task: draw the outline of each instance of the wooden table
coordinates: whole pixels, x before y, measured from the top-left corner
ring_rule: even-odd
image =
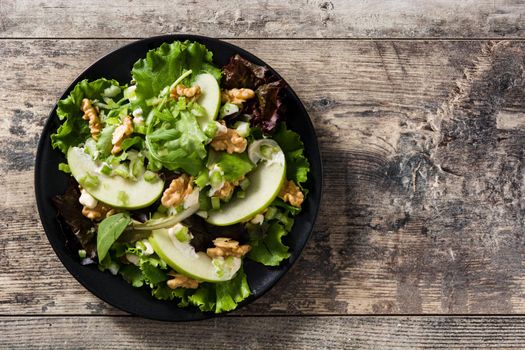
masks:
[[[525,66],[525,4],[513,0],[467,1],[441,0],[426,4],[413,0],[394,1],[238,0],[225,1],[97,0],[62,1],[1,0],[0,13],[0,348],[113,348],[222,347],[245,348],[328,348],[412,346],[519,347],[525,342],[525,306],[524,226]],[[129,316],[92,296],[69,275],[53,252],[40,225],[33,193],[33,166],[37,141],[49,111],[69,82],[98,57],[135,39],[169,32],[202,34],[222,38],[256,54],[280,72],[302,98],[318,131],[325,167],[324,200],[314,234],[296,265],[267,295],[234,314],[201,322],[178,324],[160,323]]]

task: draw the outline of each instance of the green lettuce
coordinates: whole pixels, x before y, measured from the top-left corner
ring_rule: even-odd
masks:
[[[246,276],[242,268],[241,268],[233,279],[225,282],[215,283],[204,283],[192,293],[187,295],[183,298],[183,305],[186,303],[197,306],[201,311],[205,311],[217,313],[234,310],[238,304],[248,297],[251,293]]]
[[[80,109],[82,99],[87,98],[91,100],[103,100],[105,90],[113,86],[122,88],[117,81],[102,78],[91,82],[87,80],[82,80],[76,85],[67,98],[60,100],[57,107],[57,115],[61,122],[57,132],[51,135],[52,144],[53,148],[57,148],[65,154],[69,147],[78,145],[86,140],[90,136],[90,132],[88,122],[82,119],[83,112]]]
[[[310,165],[308,160],[304,155],[304,145],[299,136],[296,132],[287,129],[285,123],[280,123],[272,137],[280,146],[284,153],[285,154],[287,170],[287,176],[288,180],[292,180],[302,188],[302,184],[307,181],[307,177],[310,169]]]
[[[220,152],[218,156],[217,164],[224,173],[224,178],[228,181],[235,181],[239,179],[251,171],[254,167],[253,163],[250,160],[246,152],[242,153],[229,154],[226,152]]]
[[[138,60],[134,65],[132,71],[132,76],[136,83],[136,88],[135,92],[137,100],[133,103],[140,104],[144,111],[150,110],[145,103],[146,100],[157,97],[164,88],[170,85],[186,71],[190,69],[193,73],[183,80],[184,85],[189,86],[197,74],[204,72],[210,73],[219,81],[221,77],[221,73],[220,69],[214,66],[212,62],[213,55],[211,51],[207,50],[205,46],[197,42],[185,41],[184,42],[176,41],[170,44],[164,43],[159,47],[148,52],[146,58]]]
[[[290,254],[289,249],[286,245],[282,243],[282,239],[288,232],[282,224],[278,222],[273,222],[268,228],[263,237],[264,238],[252,238],[249,244],[253,247],[247,256],[251,259],[267,266],[277,266],[285,259],[289,258]]]
[[[181,169],[192,175],[197,175],[204,166],[204,160],[207,154],[205,144],[209,139],[202,131],[194,115],[186,110],[183,110],[173,117],[173,122],[163,122],[163,125],[146,135],[146,146],[148,150],[147,157],[154,162],[160,162],[161,165],[170,170],[177,170]]]

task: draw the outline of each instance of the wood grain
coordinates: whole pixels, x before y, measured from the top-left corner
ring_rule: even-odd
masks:
[[[312,238],[299,261],[270,293],[238,313],[243,314],[306,314],[525,313],[525,269],[523,265],[523,156],[525,130],[523,85],[525,49],[522,42],[445,41],[407,41],[243,40],[233,42],[261,57],[281,73],[304,101],[316,126],[324,158],[325,176],[325,194],[319,220]],[[4,74],[0,87],[0,194],[0,314],[111,314],[120,313],[86,292],[62,267],[49,246],[38,220],[33,194],[33,164],[37,140],[43,124],[56,99],[71,80],[98,56],[127,42],[102,40],[0,40],[0,71]]]
[[[507,0],[472,0],[458,1],[450,0],[428,1],[407,0],[389,1],[376,0],[360,1],[334,0],[294,0],[290,1],[272,0],[233,0],[229,1],[185,0],[168,1],[158,0],[117,0],[111,1],[95,0],[64,1],[60,0],[2,0],[0,4],[0,38],[54,37],[83,38],[135,38],[170,33],[189,33],[234,38],[299,38],[312,37],[351,38],[408,38],[429,37],[436,38],[523,37],[525,8],[521,1]]]
[[[43,348],[64,349],[93,348],[116,349],[164,349],[169,348],[192,349],[253,349],[266,348],[289,349],[308,349],[315,348],[326,349],[387,348],[391,349],[408,348],[422,349],[457,348],[468,349],[492,348],[505,349],[518,349],[525,343],[525,320],[521,318],[498,317],[303,317],[228,317],[192,323],[163,323],[128,317],[35,317],[31,318],[17,317],[0,317],[0,327],[3,331],[0,340],[0,347],[12,349],[39,349]]]

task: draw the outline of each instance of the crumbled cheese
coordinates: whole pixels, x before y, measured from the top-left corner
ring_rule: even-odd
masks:
[[[85,189],[82,189],[81,191],[81,195],[79,198],[79,203],[86,207],[90,209],[94,209],[97,206],[98,202],[95,198],[88,193]]]

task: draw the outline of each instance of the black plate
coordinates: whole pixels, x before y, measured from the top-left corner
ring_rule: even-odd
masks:
[[[49,241],[57,255],[69,272],[87,289],[104,301],[120,309],[133,314],[153,319],[171,321],[184,321],[208,318],[214,314],[200,312],[197,308],[178,308],[176,302],[160,301],[152,297],[146,288],[134,288],[120,277],[101,272],[93,265],[81,266],[78,259],[65,248],[65,235],[57,218],[57,213],[51,202],[52,197],[65,191],[68,181],[68,176],[59,171],[56,166],[66,158],[57,150],[51,148],[50,135],[55,132],[58,125],[55,105],[44,127],[38,146],[35,169],[35,187],[37,204],[42,223]],[[250,287],[253,294],[239,306],[245,305],[264,294],[280,279],[296,260],[311,234],[320,204],[322,181],[322,170],[320,154],[314,129],[306,110],[295,93],[289,88],[290,102],[287,123],[289,128],[299,133],[305,144],[305,152],[311,164],[311,171],[307,185],[309,192],[301,213],[296,219],[292,232],[285,238],[292,251],[291,258],[277,268],[271,268],[246,260],[245,269]],[[117,80],[122,83],[130,82],[131,77],[130,72],[134,62],[145,56],[148,50],[158,47],[164,42],[171,42],[177,40],[194,40],[204,44],[214,53],[214,62],[220,67],[224,66],[232,55],[239,54],[253,62],[262,65],[269,66],[253,55],[231,44],[207,37],[188,35],[167,35],[137,41],[116,50],[100,59],[78,76],[62,95],[61,99],[68,95],[77,82],[87,78],[92,80],[103,77]]]

